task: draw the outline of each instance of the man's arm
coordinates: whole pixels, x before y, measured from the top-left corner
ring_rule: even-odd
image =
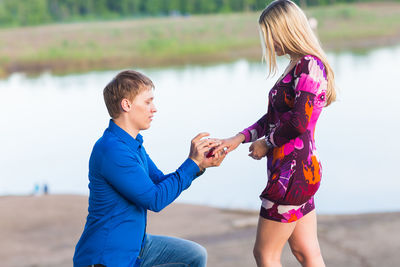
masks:
[[[188,159],[173,173],[157,177],[160,183],[154,183],[146,172],[144,168],[136,159],[131,156],[129,152],[121,148],[117,149],[115,148],[103,155],[102,174],[105,178],[119,193],[130,201],[141,207],[157,212],[161,210],[175,200],[183,190],[187,189],[195,178],[199,168],[197,164],[192,160]]]
[[[147,163],[148,163],[149,176],[154,183],[156,184],[160,182],[167,177],[162,171],[158,169],[158,168],[146,152]]]

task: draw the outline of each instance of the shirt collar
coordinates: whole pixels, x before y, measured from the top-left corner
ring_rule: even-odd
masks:
[[[129,146],[135,149],[137,149],[142,146],[143,142],[143,138],[141,134],[139,134],[134,138],[124,130],[117,125],[111,118],[110,120],[108,130],[115,134],[118,137],[125,143]]]

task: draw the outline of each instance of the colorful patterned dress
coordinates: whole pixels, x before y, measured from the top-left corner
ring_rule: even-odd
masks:
[[[262,203],[260,214],[264,218],[280,222],[292,222],[299,219],[314,209],[314,195],[319,188],[322,171],[317,155],[314,139],[315,126],[322,109],[326,104],[327,79],[324,65],[317,57],[308,55],[300,59],[295,66],[281,80],[276,83],[269,93],[268,112],[253,125],[242,131],[245,136],[245,142],[253,142],[260,138],[264,137],[269,147],[267,158],[268,184],[260,196]]]

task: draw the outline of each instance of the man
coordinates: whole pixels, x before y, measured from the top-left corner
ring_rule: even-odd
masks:
[[[206,260],[207,254],[204,248],[193,242],[181,239],[151,235],[146,233],[147,210],[158,212],[171,203],[179,196],[182,191],[188,188],[193,180],[204,172],[205,168],[219,165],[225,157],[225,152],[210,157],[204,156],[208,151],[221,143],[212,139],[202,139],[207,133],[198,134],[192,141],[189,156],[175,172],[165,175],[157,168],[144,149],[142,137],[139,132],[149,128],[156,109],[153,100],[153,92],[154,86],[151,80],[139,72],[131,71],[122,71],[105,88],[103,93],[107,109],[111,117],[109,124],[103,135],[95,144],[89,162],[89,183],[90,195],[87,221],[82,235],[75,249],[74,266],[105,266],[109,267],[118,266],[182,266],[201,267],[206,266]]]

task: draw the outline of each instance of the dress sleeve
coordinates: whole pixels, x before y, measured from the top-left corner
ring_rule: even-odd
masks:
[[[293,109],[281,115],[279,122],[276,127],[271,129],[269,133],[266,137],[267,144],[276,147],[280,147],[304,133],[307,129],[314,107],[314,101],[321,83],[326,81],[324,74],[324,67],[321,61],[311,56],[304,56],[297,64],[294,73],[294,86],[295,96]]]
[[[270,116],[271,110],[271,104],[269,101],[268,109],[267,113],[263,116],[255,123],[249,127],[240,132],[241,133],[245,136],[245,139],[243,143],[253,142],[264,136],[268,128],[269,123],[268,117]]]
[[[126,151],[122,149],[113,149],[113,151],[105,154],[103,158],[102,170],[102,174],[107,181],[114,187],[116,191],[130,201],[143,208],[158,212],[171,203],[179,196],[181,192],[189,187],[191,183],[196,177],[196,175],[199,171],[199,167],[191,159],[187,159],[176,171],[168,175],[164,175],[157,169],[152,169],[148,175],[141,163],[140,163]],[[153,181],[159,181],[157,184]],[[149,175],[153,176],[152,179]]]

